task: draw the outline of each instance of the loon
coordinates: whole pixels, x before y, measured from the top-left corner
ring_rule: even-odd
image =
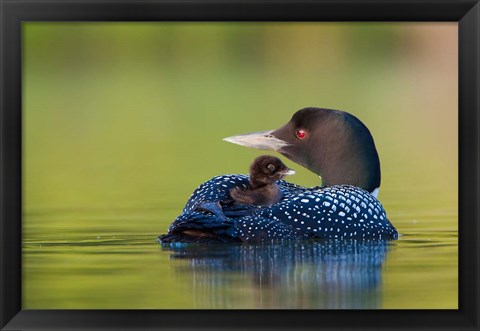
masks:
[[[314,239],[397,239],[398,235],[397,231],[387,218],[385,210],[377,198],[381,180],[380,163],[372,135],[368,129],[358,118],[344,111],[312,107],[308,107],[297,111],[288,123],[276,130],[257,132],[229,137],[225,141],[252,148],[276,151],[292,161],[308,169],[322,178],[322,186],[306,188],[280,180],[276,181],[282,193],[282,199],[271,206],[237,205],[223,205],[220,213],[218,209],[222,201],[231,199],[229,193],[232,188],[242,186],[246,188],[249,182],[249,175],[224,175],[215,177],[199,186],[192,194],[182,212],[169,227],[168,233],[159,237],[161,244],[178,243],[208,243],[212,242],[229,243],[256,243],[271,240]]]
[[[288,175],[294,174],[296,172],[289,168],[277,157],[267,155],[263,155],[256,158],[250,167],[249,185],[247,188],[237,187],[230,189],[230,195],[237,203],[246,204],[250,204],[262,206],[270,206],[280,201],[282,193],[276,181],[281,179]]]

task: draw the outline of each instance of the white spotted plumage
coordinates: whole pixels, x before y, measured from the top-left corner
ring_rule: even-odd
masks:
[[[176,231],[180,228],[185,227],[221,229],[234,239],[245,242],[273,239],[317,238],[396,238],[397,232],[387,219],[385,211],[379,201],[371,194],[357,187],[345,185],[327,187],[305,188],[283,181],[277,181],[283,195],[279,202],[269,207],[249,206],[241,216],[231,215],[228,205],[223,206],[227,221],[223,221],[205,211],[199,214],[196,208],[201,202],[218,201],[229,201],[229,189],[233,187],[247,185],[248,181],[248,175],[225,175],[215,177],[199,186],[191,196],[178,220],[173,223],[169,231]],[[190,224],[188,215],[192,215]],[[231,228],[227,232],[224,228]]]

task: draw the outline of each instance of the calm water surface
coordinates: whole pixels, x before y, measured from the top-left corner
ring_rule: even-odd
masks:
[[[44,223],[84,218],[96,225],[84,230],[65,227],[57,233],[42,232],[41,225],[34,239],[24,240],[24,300],[28,308],[138,308],[393,308],[455,308],[457,288],[457,232],[445,226],[451,217],[428,217],[429,226],[435,223],[436,231],[415,230],[419,222],[406,217],[404,223],[410,223],[410,231],[404,232],[398,241],[343,241],[295,242],[249,246],[241,245],[184,246],[162,247],[156,242],[155,234],[137,232],[132,228],[127,231],[122,230],[126,224],[151,220],[161,211],[153,210],[127,210],[53,211],[26,217],[34,217]],[[110,227],[107,233],[104,224],[115,222],[119,228]]]

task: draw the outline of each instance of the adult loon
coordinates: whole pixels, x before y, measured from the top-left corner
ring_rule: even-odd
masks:
[[[282,192],[282,198],[278,203],[267,207],[247,205],[224,205],[221,213],[209,206],[218,206],[220,202],[230,199],[229,190],[235,187],[242,186],[247,187],[249,179],[248,175],[226,175],[218,176],[200,185],[190,197],[181,215],[174,220],[166,234],[159,237],[161,243],[183,242],[232,242],[255,243],[267,240],[317,238],[344,239],[396,239],[398,235],[396,230],[387,218],[384,208],[377,199],[381,176],[379,159],[372,136],[366,126],[358,119],[349,113],[337,110],[309,107],[297,111],[286,125],[276,130],[258,132],[225,138],[225,141],[253,148],[276,151],[293,161],[307,168],[322,178],[322,187],[305,188],[281,180],[277,182]]]
[[[273,156],[267,155],[262,155],[254,160],[250,167],[249,184],[248,188],[240,187],[235,187],[230,190],[230,194],[235,202],[243,204],[251,204],[259,206],[270,206],[280,201],[282,193],[276,182],[288,175],[296,173],[295,171],[289,168],[279,159]]]

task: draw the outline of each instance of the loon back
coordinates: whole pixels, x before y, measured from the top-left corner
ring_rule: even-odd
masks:
[[[304,188],[281,180],[277,182],[284,196],[279,202],[269,207],[263,207],[248,205],[241,206],[223,205],[223,213],[227,217],[223,218],[208,210],[201,210],[197,207],[206,202],[217,201],[229,201],[228,191],[232,188],[248,184],[248,175],[225,175],[215,177],[199,186],[192,195],[182,213],[171,225],[167,234],[159,237],[161,242],[206,243],[214,242],[225,243],[231,242],[248,243],[257,243],[264,240],[283,240],[317,238],[324,239],[396,239],[398,233],[388,220],[381,204],[374,196],[362,189],[347,185],[318,188]]]

